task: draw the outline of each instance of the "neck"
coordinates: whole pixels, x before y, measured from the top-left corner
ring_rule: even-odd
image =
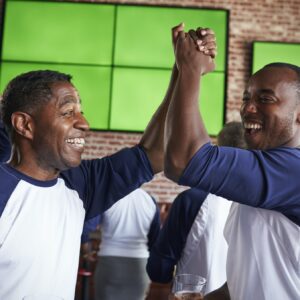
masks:
[[[57,178],[59,174],[59,171],[51,168],[44,168],[39,164],[37,160],[33,159],[32,158],[32,157],[28,155],[24,155],[14,147],[12,152],[12,156],[10,162],[9,160],[9,165],[22,173],[35,179],[43,181],[50,180]]]

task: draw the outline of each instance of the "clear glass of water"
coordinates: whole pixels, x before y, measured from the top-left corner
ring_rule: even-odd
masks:
[[[206,282],[206,279],[198,275],[192,274],[179,274],[175,276],[172,290],[174,294],[174,300],[201,300],[204,298],[204,294]]]

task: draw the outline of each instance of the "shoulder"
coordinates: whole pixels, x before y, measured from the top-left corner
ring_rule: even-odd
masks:
[[[5,164],[0,164],[0,183],[1,181],[0,188],[0,217],[11,195],[14,191],[20,180],[20,179],[11,172],[10,173],[9,167]]]

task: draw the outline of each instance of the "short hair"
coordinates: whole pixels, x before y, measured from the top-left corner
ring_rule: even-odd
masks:
[[[224,126],[217,136],[217,144],[220,146],[236,147],[237,148],[246,149],[247,146],[244,137],[244,129],[242,124],[243,123],[234,121],[226,124]]]
[[[9,82],[3,93],[3,97],[1,103],[1,118],[7,130],[11,133],[12,129],[11,116],[14,112],[19,111],[30,113],[32,113],[41,107],[42,104],[48,103],[52,96],[51,85],[57,82],[66,82],[71,83],[72,76],[70,75],[50,70],[40,70],[36,71],[33,71],[22,74],[16,77]]]
[[[295,72],[297,76],[296,89],[297,92],[299,96],[299,102],[300,100],[300,67],[296,65],[287,63],[279,62],[273,62],[275,63],[270,63],[264,66],[263,69],[266,68],[270,67],[283,68],[287,68]]]

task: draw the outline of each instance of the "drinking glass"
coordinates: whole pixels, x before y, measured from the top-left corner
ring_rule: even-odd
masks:
[[[198,275],[192,274],[179,274],[175,276],[174,282],[172,290],[174,294],[174,300],[203,300],[204,298],[204,292],[206,281],[206,279]]]

